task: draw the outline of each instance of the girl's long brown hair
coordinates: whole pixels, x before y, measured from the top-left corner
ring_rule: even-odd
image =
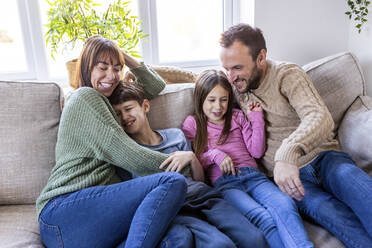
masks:
[[[225,143],[228,137],[231,124],[233,104],[233,91],[231,86],[224,72],[217,70],[206,70],[201,73],[197,79],[194,92],[195,114],[195,118],[197,127],[196,132],[195,138],[193,143],[193,147],[196,155],[201,155],[204,151],[208,139],[207,126],[207,118],[203,111],[203,104],[207,96],[212,89],[218,85],[222,86],[226,90],[228,91],[228,106],[227,111],[224,117],[225,121],[223,129],[221,134],[217,142],[217,145],[221,145]]]

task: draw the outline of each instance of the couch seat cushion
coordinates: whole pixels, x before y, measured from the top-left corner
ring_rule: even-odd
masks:
[[[0,207],[0,247],[5,248],[40,248],[44,247],[41,242],[38,226],[35,205],[5,205]]]

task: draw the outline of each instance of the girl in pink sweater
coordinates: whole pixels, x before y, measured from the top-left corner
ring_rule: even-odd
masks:
[[[203,71],[197,80],[194,93],[195,109],[195,115],[187,117],[183,124],[182,129],[188,139],[192,141],[193,147],[202,164],[211,183],[222,192],[224,198],[241,211],[248,219],[262,230],[268,242],[271,247],[314,247],[305,231],[295,204],[292,199],[281,191],[262,173],[258,170],[255,158],[260,158],[265,153],[265,143],[264,116],[260,103],[250,103],[249,107],[248,120],[242,111],[233,108],[233,91],[226,76],[222,71],[212,70]]]

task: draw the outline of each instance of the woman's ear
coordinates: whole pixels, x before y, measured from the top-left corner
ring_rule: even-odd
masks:
[[[150,110],[150,101],[148,99],[144,99],[142,105],[142,107],[145,113],[148,113]]]

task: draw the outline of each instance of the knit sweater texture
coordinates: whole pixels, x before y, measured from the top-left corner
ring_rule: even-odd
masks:
[[[120,181],[115,172],[115,165],[139,176],[143,176],[160,172],[159,165],[166,159],[167,155],[145,148],[139,145],[128,136],[120,125],[114,111],[107,98],[92,88],[82,87],[73,92],[68,98],[62,113],[59,126],[56,148],[56,163],[47,184],[36,201],[36,206],[38,215],[52,197],[80,190],[92,186],[113,184]],[[143,86],[149,97],[157,95],[165,86],[164,81],[153,71],[146,66],[146,64],[132,70],[137,79],[137,83]]]
[[[303,167],[313,160],[320,152],[328,150],[339,150],[338,142],[335,138],[333,130],[334,123],[331,115],[307,74],[299,66],[290,63],[267,60],[267,71],[264,79],[257,89],[247,93],[241,94],[235,92],[241,109],[246,113],[249,102],[254,101],[259,102],[264,109],[267,141],[267,149],[263,157],[260,162],[268,171],[269,176],[271,176],[276,161],[284,161],[296,165],[300,168]]]

